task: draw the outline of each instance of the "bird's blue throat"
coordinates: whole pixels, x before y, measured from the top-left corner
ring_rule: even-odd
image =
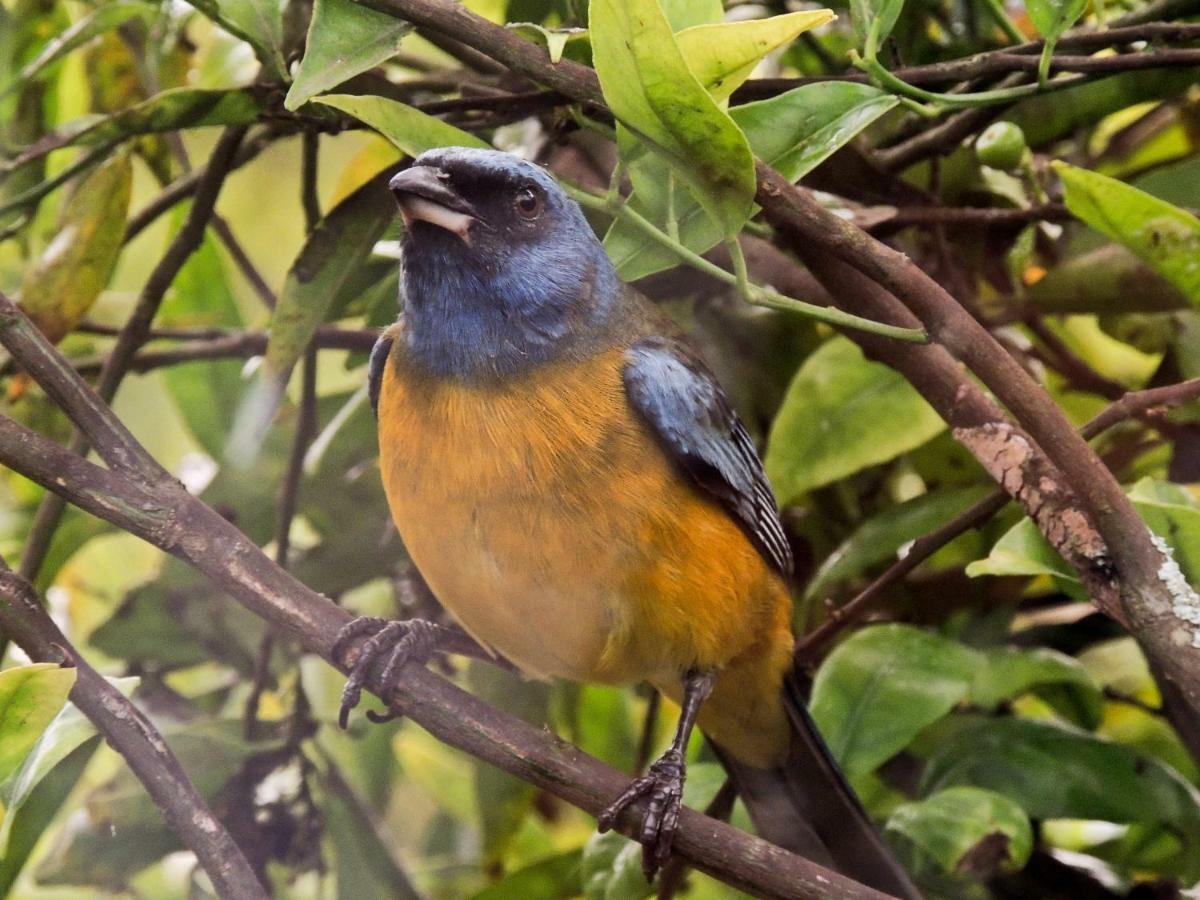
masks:
[[[503,256],[494,254],[482,259],[452,234],[422,233],[417,240],[406,239],[401,287],[404,310],[404,336],[410,361],[438,376],[476,382],[502,379],[536,365],[585,355],[591,343],[619,313],[622,284],[600,245],[589,232],[586,240],[511,247]],[[423,231],[431,232],[435,226],[418,225]]]

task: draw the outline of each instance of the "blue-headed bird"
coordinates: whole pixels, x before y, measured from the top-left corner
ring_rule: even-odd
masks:
[[[448,147],[423,154],[389,182],[406,224],[402,258],[403,317],[381,337],[370,358],[370,393],[377,412],[382,478],[390,509],[409,556],[439,601],[477,641],[531,675],[610,684],[648,682],[682,707],[671,746],[599,818],[603,829],[637,798],[647,799],[640,835],[648,873],[666,861],[679,814],[689,734],[697,723],[725,762],[763,837],[893,894],[917,895],[837,769],[804,709],[792,663],[790,576],[793,558],[756,448],[713,375],[672,322],[620,279],[580,209],[542,168],[501,152]],[[386,682],[408,662],[425,660],[436,642],[437,629],[425,623],[360,620],[347,627],[345,641],[371,633],[347,685],[342,716],[355,704],[370,667],[384,658]]]

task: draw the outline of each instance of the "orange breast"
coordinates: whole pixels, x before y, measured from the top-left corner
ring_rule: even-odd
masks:
[[[474,636],[532,674],[609,682],[649,680],[670,691],[687,668],[738,667],[766,676],[769,702],[777,706],[778,687],[790,645],[787,589],[721,507],[688,483],[662,452],[647,425],[628,406],[622,382],[623,348],[600,355],[587,362],[541,366],[511,385],[470,386],[430,377],[405,365],[398,343],[384,376],[378,409],[383,480],[393,515],[410,555],[441,602]],[[731,672],[724,695],[734,689],[739,677]],[[745,707],[752,697],[730,700]]]

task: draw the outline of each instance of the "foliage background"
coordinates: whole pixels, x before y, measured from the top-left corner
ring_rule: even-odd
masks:
[[[603,123],[582,130],[563,103],[529,100],[534,87],[497,68],[475,71],[423,36],[345,0],[166,3],[15,0],[0,6],[0,282],[83,369],[94,372],[181,221],[187,204],[172,208],[122,245],[121,231],[174,180],[209,158],[219,126],[248,124],[258,153],[225,179],[214,224],[164,296],[149,352],[247,336],[221,358],[163,364],[125,379],[114,408],[165,467],[273,553],[285,535],[290,565],[302,580],[356,611],[392,617],[431,613],[430,600],[405,562],[378,488],[373,422],[361,390],[370,331],[395,318],[397,224],[378,179],[409,151],[467,139],[396,103],[415,104],[502,147],[538,157],[566,179],[602,195],[615,157]],[[852,623],[838,644],[816,648],[813,711],[833,750],[904,858],[934,896],[1029,896],[1065,883],[1122,896],[1139,880],[1186,887],[1200,879],[1200,799],[1196,762],[1159,709],[1160,698],[1134,640],[1091,608],[1076,577],[1013,506],[948,544],[886,593],[878,624]],[[619,837],[594,838],[588,816],[444,746],[411,724],[335,728],[340,675],[290,647],[182,564],[77,511],[67,510],[35,579],[72,643],[151,713],[196,782],[281,897],[644,897],[635,847]],[[1004,99],[945,155],[887,171],[862,167],[930,125],[887,91],[816,82],[778,107],[752,108],[735,95],[732,116],[760,157],[776,141],[775,165],[828,193],[828,203],[914,256],[998,335],[1078,423],[1128,391],[1200,375],[1197,190],[1195,63],[1098,77],[1042,97]],[[992,482],[909,385],[821,323],[748,305],[729,286],[681,269],[624,220],[607,237],[613,257],[696,336],[761,445],[799,556],[796,632],[812,631],[915,541],[987,495]],[[205,896],[205,882],[131,775],[67,704],[62,670],[30,666],[10,647],[0,679],[0,798],[5,808],[0,885],[12,897]],[[915,1],[838,8],[839,20],[811,32],[774,20],[750,51],[757,79],[846,72],[846,51],[876,42],[889,69],[948,61],[1010,42],[988,3]],[[475,692],[632,773],[663,741],[674,716],[656,713],[641,691],[533,683],[456,659],[448,668]],[[1187,408],[1122,423],[1098,445],[1151,527],[1169,542],[1189,582],[1200,577],[1197,432]],[[634,207],[662,226],[670,172],[683,242],[699,251],[742,228],[751,211],[737,147],[682,165],[692,148],[668,128],[655,142],[676,156],[638,156],[624,133]],[[479,0],[469,7],[571,57],[589,60],[589,42],[556,26],[588,24],[581,3]],[[15,561],[26,547],[42,491],[6,471],[0,474],[0,553]],[[1124,11],[1040,2],[1010,8],[1004,26],[1028,37]],[[65,442],[70,426],[36,387],[9,370],[6,414]],[[806,281],[751,228],[744,244],[753,279],[804,299]],[[672,27],[767,18],[782,7],[667,2]],[[993,114],[1021,127],[1032,150],[984,166],[973,142]],[[703,807],[719,788],[721,772],[697,741],[687,801]],[[677,38],[693,71],[731,41],[728,32],[709,40]],[[618,113],[637,79],[611,81],[597,60],[608,101]],[[731,890],[692,874],[688,897],[730,897]],[[286,472],[299,447],[304,462],[290,518]],[[1067,161],[1068,207],[1098,230],[1072,220],[1051,160]],[[340,329],[317,334],[318,351],[287,381],[321,321]],[[1175,206],[1161,206],[1088,172],[1115,177]],[[287,391],[269,428],[262,412],[283,380]],[[962,220],[911,211],[974,209]],[[1181,19],[1198,11],[1178,3],[1166,11]],[[305,101],[332,88],[331,106]],[[592,42],[621,36],[593,26]]]

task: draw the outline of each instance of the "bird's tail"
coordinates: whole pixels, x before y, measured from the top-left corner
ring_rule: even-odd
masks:
[[[906,900],[919,900],[920,894],[910,878],[895,859],[830,754],[806,708],[802,675],[792,672],[785,681],[785,705],[792,732],[790,755],[781,767],[766,770],[742,763],[716,748],[761,837],[791,851],[881,891]]]

